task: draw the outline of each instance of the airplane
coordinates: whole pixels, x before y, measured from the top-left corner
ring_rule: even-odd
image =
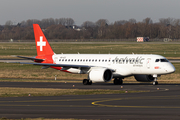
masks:
[[[164,57],[160,55],[144,54],[58,54],[54,53],[52,49],[40,27],[38,24],[33,24],[34,33],[36,45],[37,55],[36,57],[32,57],[16,56],[17,57],[25,59],[29,59],[34,61],[33,63],[19,62],[21,64],[27,64],[38,65],[43,66],[42,69],[51,68],[57,69],[57,70],[70,73],[81,74],[88,74],[88,75],[87,79],[84,79],[83,82],[84,85],[91,85],[92,83],[103,82],[108,82],[114,79],[114,83],[115,85],[119,85],[123,84],[123,79],[127,77],[134,76],[134,77],[137,81],[144,82],[153,82],[153,86],[158,84],[157,79],[157,77],[160,77],[162,75],[173,73],[175,72],[175,67]]]

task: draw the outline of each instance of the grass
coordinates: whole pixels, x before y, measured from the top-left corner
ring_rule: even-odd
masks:
[[[73,54],[77,54],[78,52],[82,54],[100,54],[98,53],[105,54],[110,54],[108,53],[115,54],[132,54],[132,52],[136,54],[157,54],[162,55],[166,57],[180,57],[180,44],[141,44],[143,43],[137,44],[119,44],[121,43],[115,44],[75,44],[55,43],[51,43],[52,49],[53,49],[55,53],[59,54],[64,53],[64,54],[68,54],[72,53]],[[1,43],[0,48],[0,59],[3,58],[5,58],[11,55],[19,55],[32,56],[36,56],[36,52],[35,43]]]
[[[44,82],[55,80],[55,75],[57,75],[57,81],[60,80],[63,82],[64,82],[67,80],[78,81],[82,82],[82,79],[87,78],[87,74],[72,74],[64,72],[59,71],[51,68],[45,69],[41,69],[41,66],[30,65],[26,65],[7,63],[0,63],[0,78],[9,78],[20,79],[18,78],[24,79],[35,79],[33,80],[27,80],[29,81],[36,81],[39,79],[40,79],[39,81],[46,81]],[[180,81],[180,63],[174,63],[173,65],[175,66],[176,70],[176,72],[172,74],[164,75],[158,78],[158,81],[164,80],[165,81],[173,80]],[[130,77],[125,79],[126,80],[133,81],[133,80],[135,81],[134,77]],[[24,80],[19,80],[19,81],[23,81]],[[63,80],[65,81],[62,81]]]
[[[41,66],[29,65],[16,64],[8,63],[0,63],[0,78],[30,78],[35,79],[33,78],[38,79],[55,79],[55,75],[57,75],[57,79],[71,79],[78,80],[76,79],[86,78],[87,76],[88,75],[71,74],[63,72],[61,72],[57,70],[51,68],[45,69],[41,69]]]
[[[115,54],[129,54],[133,53],[150,54],[159,54],[164,56],[168,58],[180,58],[180,44],[162,44],[158,43],[158,44],[153,43],[149,44],[141,44],[143,43],[135,44],[129,44],[131,43],[125,44],[120,44],[122,43],[114,44],[82,44],[76,43],[78,44],[64,43],[51,43],[51,45],[55,53],[74,53],[76,54],[77,52],[82,53],[93,54],[91,53],[97,54],[101,53],[102,54],[108,53]],[[0,63],[0,78],[21,78],[36,79],[36,80],[40,79],[44,79],[44,81],[50,80],[54,80],[55,76],[56,75],[57,75],[57,79],[69,79],[78,81],[82,82],[82,79],[87,78],[87,75],[71,74],[58,71],[50,68],[46,69],[41,69],[41,66],[27,65],[14,64]],[[0,46],[0,59],[4,59],[7,58],[11,59],[12,57],[9,55],[17,55],[32,56],[36,56],[36,52],[35,43],[2,43]],[[180,80],[180,64],[175,62],[174,66],[176,67],[176,72],[172,74],[168,75],[163,75],[157,80],[168,81],[172,80],[176,81]],[[136,80],[132,77],[124,79],[127,80],[131,81]]]
[[[103,94],[121,94],[126,92],[126,90],[113,90],[105,89],[107,90],[101,89],[91,89],[87,90],[75,89],[60,89],[44,88],[20,88],[6,87],[2,87],[4,88],[0,88],[0,97],[22,97],[29,96],[29,94],[32,96],[54,96],[71,95],[86,95]],[[147,92],[149,91],[128,91],[128,93]]]

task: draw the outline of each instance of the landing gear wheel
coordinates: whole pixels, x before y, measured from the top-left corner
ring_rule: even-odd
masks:
[[[84,85],[92,85],[92,81],[87,80],[89,79],[84,79],[83,82]]]
[[[83,82],[84,85],[88,85],[89,81],[88,79],[84,79]]]
[[[158,85],[158,83],[159,82],[155,81],[154,80],[153,85]]]
[[[157,75],[156,74],[154,81],[153,80],[153,85],[158,85],[157,79]]]
[[[89,81],[88,85],[92,85],[92,81]]]
[[[123,84],[123,80],[120,78],[115,78],[114,81],[114,85],[119,85]]]
[[[88,80],[86,79],[84,79],[83,82],[84,85],[88,85]]]

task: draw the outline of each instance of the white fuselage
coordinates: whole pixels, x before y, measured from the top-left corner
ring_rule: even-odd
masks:
[[[91,72],[91,69],[100,67],[100,68],[104,67],[105,68],[111,69],[113,72],[113,77],[128,76],[139,74],[152,75],[157,75],[168,74],[174,72],[175,70],[174,66],[164,57],[159,55],[153,55],[135,54],[54,54],[53,57],[54,63],[58,64],[62,64],[81,65],[86,65],[90,66],[90,69],[85,68],[87,69],[80,68],[82,69],[76,68],[71,68],[65,67],[61,69],[63,70],[67,70],[68,72],[75,73],[80,73],[84,74],[89,73],[90,70]]]

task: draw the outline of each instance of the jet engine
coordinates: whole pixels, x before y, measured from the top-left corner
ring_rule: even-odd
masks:
[[[134,75],[134,76],[137,81],[144,82],[150,82],[154,81],[155,78],[151,75]]]
[[[89,79],[93,82],[107,82],[111,80],[113,76],[112,71],[110,69],[104,68],[95,68],[97,69],[92,69],[89,74]]]

